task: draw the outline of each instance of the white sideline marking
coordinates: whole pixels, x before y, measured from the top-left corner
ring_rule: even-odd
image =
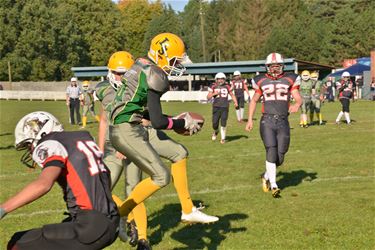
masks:
[[[257,187],[260,185],[240,185],[242,186],[230,187],[224,187],[220,189],[206,189],[198,191],[195,191],[191,192],[192,195],[197,194],[201,194],[220,193],[228,191],[244,189],[245,189]],[[28,213],[24,213],[10,214],[5,218],[14,217],[32,217],[37,215],[50,214],[54,214],[59,213],[63,214],[63,212],[67,210],[60,209],[57,209],[53,210],[42,210],[34,212]],[[314,180],[310,181],[303,181],[306,182],[312,182],[310,183],[317,182],[326,181],[341,180],[339,181],[358,179],[366,179],[375,178],[375,176],[345,176],[341,177],[318,178]],[[171,194],[166,194],[155,197],[151,197],[148,199],[157,199],[164,198],[177,197],[177,193],[169,193]]]

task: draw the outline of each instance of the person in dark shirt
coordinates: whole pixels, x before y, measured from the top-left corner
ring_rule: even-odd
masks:
[[[63,250],[70,249],[101,249],[111,244],[117,237],[117,230],[119,219],[117,207],[111,197],[109,171],[102,161],[102,154],[92,137],[87,131],[65,132],[59,121],[50,113],[39,111],[25,115],[18,123],[15,130],[15,146],[17,150],[27,150],[20,160],[30,168],[39,165],[42,169],[40,176],[34,181],[29,184],[18,193],[0,205],[0,218],[13,211],[41,197],[50,191],[56,181],[62,189],[64,200],[70,216],[61,223],[45,225],[40,228],[15,233],[8,244],[8,249],[26,249],[31,250],[48,249],[59,249]]]
[[[213,105],[212,114],[212,126],[214,131],[212,135],[212,140],[215,141],[219,130],[219,120],[221,124],[220,130],[221,138],[221,144],[225,144],[226,135],[226,131],[229,108],[229,99],[228,101],[229,95],[233,98],[235,108],[239,107],[238,106],[237,100],[235,95],[234,95],[230,86],[226,81],[226,77],[224,73],[220,72],[215,75],[215,81],[208,90],[207,100],[212,100]]]
[[[343,115],[344,115],[347,123],[349,125],[351,124],[350,113],[349,115],[350,109],[350,100],[351,98],[354,102],[354,93],[353,93],[355,88],[352,81],[350,79],[350,73],[346,71],[342,74],[341,80],[340,80],[337,85],[338,91],[338,98],[342,105],[342,109],[339,113],[336,119],[336,124],[340,125],[340,121]]]
[[[249,112],[248,121],[246,127],[246,131],[251,131],[253,127],[253,118],[256,108],[257,101],[263,96],[262,111],[262,117],[260,121],[260,134],[266,150],[266,171],[261,177],[262,181],[263,191],[267,192],[271,189],[273,198],[279,198],[281,190],[278,187],[276,181],[276,167],[281,165],[284,161],[284,157],[288,150],[290,141],[290,128],[288,118],[289,113],[293,113],[297,112],[302,103],[302,99],[299,92],[300,77],[293,73],[283,73],[284,63],[283,57],[278,53],[272,53],[267,56],[266,63],[267,73],[259,75],[253,78],[253,87],[257,90],[249,105]],[[290,105],[290,96],[294,97],[295,103]]]

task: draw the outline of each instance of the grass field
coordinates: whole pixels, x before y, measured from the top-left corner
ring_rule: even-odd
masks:
[[[278,169],[278,182],[282,190],[282,199],[272,199],[271,194],[262,192],[259,176],[264,170],[265,151],[259,135],[259,106],[255,128],[250,134],[244,130],[245,124],[236,123],[233,107],[231,107],[227,132],[228,142],[223,145],[211,141],[211,106],[197,103],[163,103],[164,113],[177,114],[183,111],[192,111],[200,113],[206,117],[206,123],[202,131],[195,136],[185,137],[169,132],[170,136],[185,145],[190,151],[188,170],[191,193],[195,202],[203,201],[206,206],[205,212],[219,216],[221,221],[212,225],[198,225],[188,226],[179,222],[181,208],[172,184],[168,186],[146,201],[149,218],[149,237],[154,249],[346,249],[375,249],[375,180],[374,176],[375,156],[375,102],[360,101],[351,104],[351,116],[354,121],[351,127],[343,123],[337,127],[334,121],[340,109],[339,103],[325,103],[322,109],[327,124],[322,126],[314,126],[304,129],[298,126],[299,114],[290,117],[292,139],[290,148],[283,166]],[[1,124],[0,129],[0,203],[14,194],[39,174],[39,169],[31,172],[19,162],[21,154],[14,149],[14,129],[17,122],[22,116],[32,111],[43,110],[53,113],[65,126],[66,130],[73,130],[78,128],[68,124],[68,113],[64,102],[14,101],[0,101]],[[0,249],[6,249],[6,243],[14,232],[40,226],[47,223],[56,223],[63,219],[64,205],[60,189],[56,184],[51,191],[39,200],[8,215],[0,222]],[[129,245],[117,240],[109,249],[132,249]],[[93,135],[97,136],[97,123],[92,123],[87,126]],[[122,195],[123,180],[115,187],[115,193]]]

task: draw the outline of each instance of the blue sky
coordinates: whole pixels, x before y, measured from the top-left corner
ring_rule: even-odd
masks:
[[[190,0],[162,0],[162,2],[166,4],[170,4],[172,8],[176,11],[182,12],[185,6],[189,1]]]

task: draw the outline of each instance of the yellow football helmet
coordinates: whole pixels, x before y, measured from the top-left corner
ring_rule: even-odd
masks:
[[[312,72],[310,75],[310,77],[311,79],[316,81],[317,79],[318,81],[319,75],[317,72]]]
[[[85,80],[84,82],[83,80],[82,87],[85,91],[86,90],[89,88],[89,81]]]
[[[164,70],[164,71],[168,76],[172,76],[179,77],[184,73],[186,69],[182,64],[191,62],[186,53],[185,49],[185,45],[181,38],[174,34],[170,33],[161,33],[153,38],[151,42],[150,48],[148,54],[148,58]]]
[[[119,75],[123,75],[126,71],[130,69],[134,62],[133,56],[129,53],[125,51],[118,51],[111,55],[107,66],[108,68],[108,72],[107,77],[112,87],[117,90],[122,84],[122,80],[116,80],[116,74]]]
[[[302,80],[306,81],[310,79],[310,72],[308,70],[304,70],[303,72],[302,70],[301,76]]]

